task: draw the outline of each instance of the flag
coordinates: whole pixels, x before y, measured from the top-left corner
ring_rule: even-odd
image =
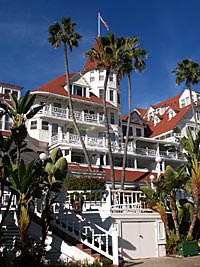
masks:
[[[109,30],[109,26],[108,25],[99,14],[100,19],[106,28],[108,30]]]

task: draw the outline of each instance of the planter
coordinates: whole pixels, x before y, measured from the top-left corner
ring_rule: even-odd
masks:
[[[198,255],[198,244],[196,240],[192,241],[187,241],[183,242],[178,245],[178,252],[179,256],[184,256],[182,257],[189,256],[193,256]]]

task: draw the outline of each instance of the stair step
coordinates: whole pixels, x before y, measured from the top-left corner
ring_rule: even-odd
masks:
[[[83,249],[84,252],[90,255],[92,255],[92,249],[88,248],[87,249]]]
[[[101,255],[98,253],[94,253],[93,255],[92,253],[92,257],[94,257],[96,259],[100,259]]]
[[[76,244],[76,247],[79,249],[83,250],[84,246],[83,244]]]

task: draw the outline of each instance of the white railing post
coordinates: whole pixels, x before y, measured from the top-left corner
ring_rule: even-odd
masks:
[[[100,124],[100,117],[98,112],[97,115],[97,123]]]
[[[83,110],[81,116],[82,117],[82,121],[85,121],[85,112]]]
[[[118,240],[119,231],[118,227],[118,223],[113,223],[112,232],[112,241],[113,257],[113,265],[117,267],[118,265],[119,267],[119,255]]]
[[[51,117],[52,113],[52,104],[50,104],[49,107],[49,114]]]
[[[69,119],[69,110],[70,109],[66,108],[66,118]]]
[[[66,143],[70,143],[69,132],[67,132],[66,135]]]

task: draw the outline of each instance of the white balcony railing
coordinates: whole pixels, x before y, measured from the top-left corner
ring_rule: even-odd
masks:
[[[130,142],[128,145],[128,150],[129,154],[144,156],[155,158],[157,156],[163,157],[166,158],[170,158],[174,159],[178,158],[178,156],[176,152],[163,151],[159,151],[159,152],[155,149],[149,149],[148,147],[144,148],[134,148],[132,143]],[[59,143],[69,144],[73,144],[81,146],[81,143],[79,138],[78,135],[66,133],[64,133],[64,134],[52,136],[51,141],[51,145],[53,145]],[[105,150],[109,149],[107,147],[107,143],[105,138],[101,138],[91,137],[87,136],[82,136],[83,140],[85,143],[86,147],[91,147],[104,148]],[[116,141],[111,141],[111,146],[113,151],[122,152],[123,154],[125,145],[123,143],[121,144]]]
[[[65,108],[67,109],[51,106],[46,106],[38,113],[41,114],[59,118],[63,118],[68,120],[72,120],[72,115],[70,112],[68,108]],[[99,114],[94,114],[86,113],[83,111],[74,111],[74,115],[77,121],[82,122],[98,124],[104,124],[104,116]]]

